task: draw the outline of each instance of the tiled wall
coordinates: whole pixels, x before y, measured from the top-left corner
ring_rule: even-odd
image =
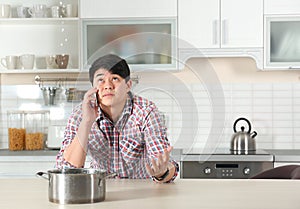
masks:
[[[157,84],[152,86],[139,84],[134,88],[134,92],[146,97],[154,101],[162,112],[166,113],[166,122],[169,129],[169,137],[175,148],[198,148],[203,149],[209,147],[214,147],[229,148],[231,137],[233,133],[233,123],[239,117],[245,117],[251,121],[252,127],[258,134],[256,138],[257,142],[257,148],[292,149],[300,149],[300,84],[286,83],[268,83],[262,84],[258,83],[240,84],[242,83],[226,84],[222,84],[224,98],[217,98],[224,101],[224,111],[218,112],[222,108],[214,108],[212,103],[213,97],[207,90],[207,86],[196,83],[181,85],[175,84],[161,85]],[[51,112],[51,123],[64,123],[75,104],[67,102],[62,99],[60,104],[53,106],[44,106],[41,91],[36,85],[17,86],[9,85],[1,85],[1,92],[0,149],[8,148],[7,123],[7,110],[18,109],[19,107],[28,108],[32,110],[43,109],[49,109]],[[212,123],[213,119],[219,123]],[[27,97],[26,92],[31,92]],[[212,111],[217,111],[214,115]],[[210,133],[211,129],[215,132]],[[221,118],[225,118],[224,122]],[[223,126],[219,127],[221,123]]]

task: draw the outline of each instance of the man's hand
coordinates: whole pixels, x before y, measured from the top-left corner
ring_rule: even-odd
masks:
[[[170,156],[171,150],[172,152],[173,147],[169,147],[166,149],[164,149],[164,153],[157,156],[157,160],[153,158],[151,160],[152,167],[149,163],[146,163],[146,168],[148,173],[152,176],[154,176],[158,178],[160,177],[167,171],[169,163]]]
[[[82,104],[83,117],[83,121],[93,123],[97,117],[98,111],[98,107],[97,100],[96,96],[95,96],[98,90],[96,88],[92,88],[88,90],[84,96]]]

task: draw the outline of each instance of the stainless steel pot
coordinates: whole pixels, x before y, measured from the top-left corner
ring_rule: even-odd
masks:
[[[105,200],[106,186],[105,180],[107,176],[112,176],[114,174],[107,175],[105,171],[101,170],[93,169],[78,168],[80,169],[57,169],[49,170],[47,173],[43,172],[38,172],[36,175],[45,179],[49,181],[48,194],[50,203],[51,202],[63,204],[74,204],[91,203],[100,202]]]
[[[231,146],[230,150],[236,154],[247,154],[248,152],[255,151],[256,149],[256,143],[255,139],[254,139],[257,134],[254,130],[251,134],[251,125],[249,121],[245,118],[238,118],[234,123],[233,127],[234,133],[231,140]],[[240,122],[241,121],[246,121],[246,122],[248,126],[248,131],[247,129],[246,131],[244,126],[241,126],[241,131],[237,131],[237,129],[236,127],[238,122]]]

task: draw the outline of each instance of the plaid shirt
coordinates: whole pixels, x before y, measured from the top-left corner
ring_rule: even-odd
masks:
[[[90,166],[92,168],[104,169],[109,173],[116,173],[119,178],[151,178],[146,170],[145,163],[150,162],[149,158],[156,158],[157,154],[162,153],[164,149],[170,146],[169,142],[166,135],[166,127],[164,126],[158,111],[154,103],[143,98],[129,93],[124,109],[120,118],[115,124],[103,114],[99,107],[99,116],[92,126],[89,136],[88,145],[88,152],[92,159]],[[57,156],[56,163],[56,168],[74,167],[64,160],[63,155],[65,149],[75,137],[79,125],[82,119],[81,103],[73,111],[68,121],[62,146]],[[170,161],[175,166],[176,171],[171,181],[175,179],[178,173],[179,168],[177,163],[171,159]]]

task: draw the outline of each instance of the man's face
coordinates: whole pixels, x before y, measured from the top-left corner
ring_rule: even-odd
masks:
[[[93,82],[93,86],[98,89],[98,100],[100,104],[98,104],[102,107],[106,106],[107,107],[113,107],[119,104],[124,104],[125,101],[127,97],[127,93],[130,91],[131,87],[131,80],[130,80],[126,83],[125,79],[120,76],[116,74],[112,74],[108,71],[104,69],[101,68],[95,72]]]

